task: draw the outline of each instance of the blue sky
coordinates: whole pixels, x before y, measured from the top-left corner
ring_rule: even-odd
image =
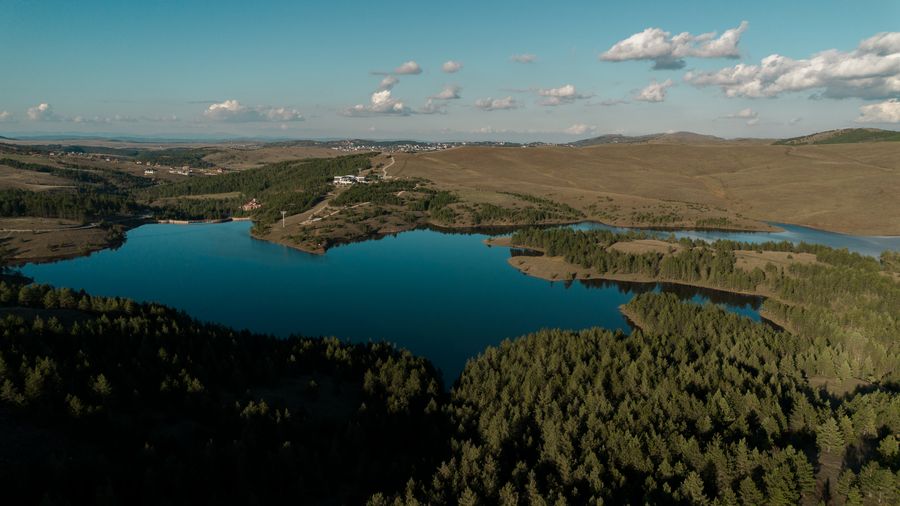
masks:
[[[900,1],[743,2],[567,2],[557,6],[542,2],[332,2],[114,2],[0,1],[0,136],[61,132],[184,137],[270,136],[300,138],[365,137],[369,138],[567,140],[605,133],[637,134],[673,130],[688,130],[725,136],[785,136],[847,126],[897,127],[900,111]],[[447,61],[462,63],[457,73],[441,71]],[[395,73],[406,62],[421,73]]]

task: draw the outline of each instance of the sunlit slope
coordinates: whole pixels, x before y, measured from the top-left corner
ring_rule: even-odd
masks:
[[[783,146],[728,143],[704,145],[650,144],[606,145],[579,148],[554,146],[529,148],[495,148],[465,147],[438,152],[399,156],[392,174],[425,177],[443,185],[463,189],[522,192],[549,197],[583,209],[609,198],[625,211],[648,208],[648,202],[674,201],[686,209],[692,203],[724,208],[757,220],[780,221],[853,234],[900,234],[900,207],[896,204],[900,189],[900,143],[878,143],[805,146]]]

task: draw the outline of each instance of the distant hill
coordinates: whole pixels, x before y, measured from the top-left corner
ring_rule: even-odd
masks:
[[[774,143],[780,145],[836,144],[849,143],[900,141],[900,132],[873,128],[849,128],[820,132],[804,136],[779,140]]]
[[[701,134],[690,132],[676,132],[672,133],[660,133],[637,136],[628,136],[617,134],[609,134],[570,143],[575,146],[580,147],[609,144],[707,144],[725,142],[725,139],[710,135]]]

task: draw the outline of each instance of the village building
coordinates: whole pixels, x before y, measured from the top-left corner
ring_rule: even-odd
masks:
[[[262,207],[262,205],[255,197],[240,207],[244,211],[250,211],[258,209]]]

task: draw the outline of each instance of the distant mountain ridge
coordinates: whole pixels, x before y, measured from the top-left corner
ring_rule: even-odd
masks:
[[[610,144],[707,144],[726,142],[726,139],[714,136],[684,131],[678,131],[680,132],[660,133],[636,136],[627,136],[619,134],[609,134],[582,140],[571,143],[572,146],[583,147]]]
[[[900,132],[896,131],[873,128],[848,128],[825,131],[803,136],[779,140],[773,143],[779,145],[798,145],[821,144],[858,143],[867,142],[881,142],[900,141]]]

